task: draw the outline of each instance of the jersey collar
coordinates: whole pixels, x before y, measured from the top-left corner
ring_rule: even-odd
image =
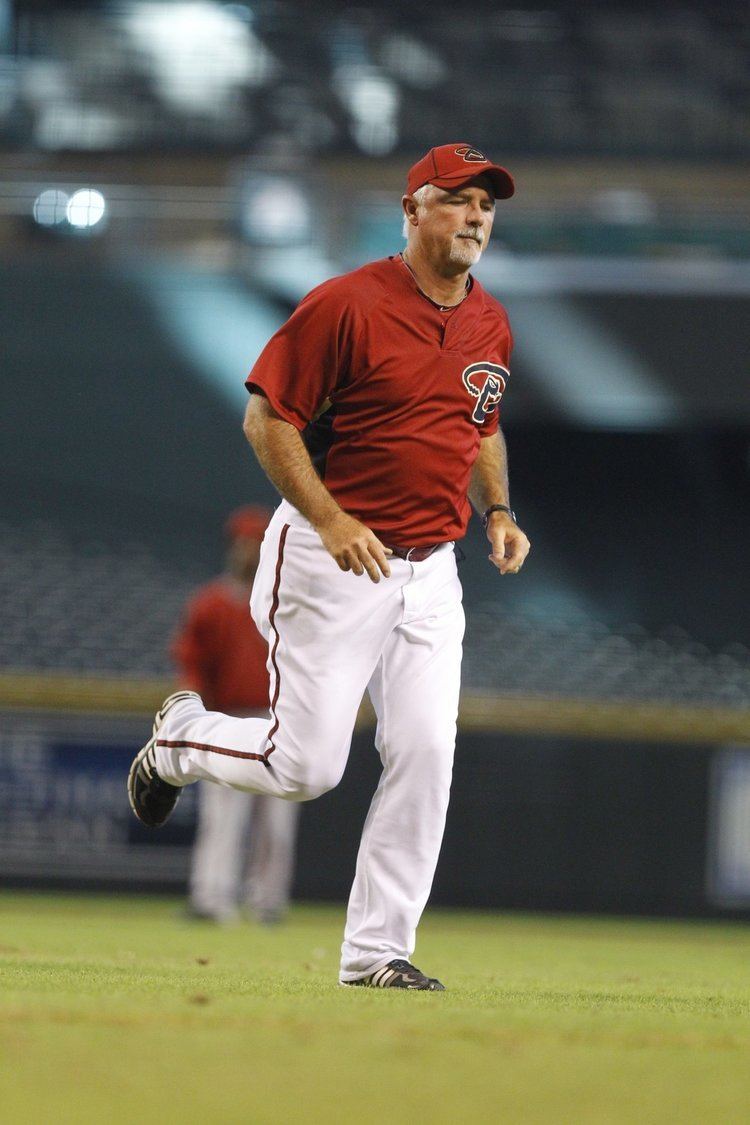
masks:
[[[466,329],[470,323],[478,319],[483,308],[482,287],[473,276],[469,275],[471,283],[466,298],[456,306],[445,327],[445,341],[443,346],[449,346],[450,340],[457,331]],[[396,282],[401,290],[413,294],[418,300],[420,309],[442,327],[443,323],[443,315],[440,311],[440,306],[420,290],[411,271],[398,253],[387,259],[392,267]]]
[[[467,283],[468,293],[456,306],[441,306],[421,290],[412,271],[399,252],[386,259],[393,264],[394,268],[411,290],[437,311],[451,307],[458,311],[459,307],[464,306],[476,299],[480,287],[472,274],[468,274]]]
[[[469,293],[473,287],[474,281],[470,274],[467,275],[464,293],[460,300],[453,305],[448,306],[440,304],[427,295],[420,287],[413,271],[406,260],[402,250],[396,257],[407,270],[412,277],[418,293],[441,313],[451,312],[457,309],[467,298]]]

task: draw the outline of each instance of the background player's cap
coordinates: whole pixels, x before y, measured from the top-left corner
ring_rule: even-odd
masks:
[[[224,529],[227,538],[231,543],[243,538],[262,539],[271,517],[271,511],[259,505],[247,505],[232,512],[226,521]]]
[[[504,199],[513,196],[515,188],[513,178],[506,169],[489,161],[485,155],[469,144],[461,142],[434,147],[410,169],[407,178],[407,194],[412,194],[423,185],[430,183],[449,191],[481,174],[490,175],[496,198]]]

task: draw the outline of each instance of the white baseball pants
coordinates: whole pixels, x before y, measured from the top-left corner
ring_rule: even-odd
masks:
[[[222,921],[230,921],[236,917],[239,905],[247,905],[260,921],[280,918],[288,907],[293,875],[299,805],[258,794],[251,794],[207,782],[199,782],[198,815],[190,869],[190,903],[194,909]]]
[[[258,920],[270,922],[279,920],[288,909],[294,875],[297,832],[300,808],[299,804],[257,794],[248,796],[252,803],[251,842],[243,893],[243,900]],[[223,792],[223,787],[212,785],[212,789]]]
[[[359,703],[368,689],[377,717],[376,745],[384,768],[364,826],[349,904],[341,960],[341,979],[347,982],[372,973],[395,958],[412,957],[416,928],[430,891],[444,829],[455,742],[464,618],[454,552],[448,543],[418,564],[392,557],[390,577],[375,584],[367,577],[341,571],[308,521],[284,500],[267,528],[251,599],[251,615],[268,642],[271,683],[271,719],[235,718],[206,710],[195,699],[177,703],[167,714],[157,741],[157,770],[163,779],[178,786],[205,779],[236,788],[298,801],[315,798],[336,786],[344,771]]]

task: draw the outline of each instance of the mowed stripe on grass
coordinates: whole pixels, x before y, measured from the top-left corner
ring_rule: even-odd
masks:
[[[180,921],[178,899],[0,893],[0,1116],[14,1122],[373,1122],[452,1121],[553,1122],[729,1122],[750,1120],[750,929],[741,924],[678,922],[428,911],[420,931],[415,963],[447,984],[444,995],[340,988],[336,982],[343,907],[297,906],[286,924],[271,930],[248,924],[222,929]]]

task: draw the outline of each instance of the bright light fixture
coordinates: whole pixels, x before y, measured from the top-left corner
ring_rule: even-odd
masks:
[[[68,202],[66,210],[66,216],[70,225],[78,229],[85,229],[94,227],[103,219],[106,208],[106,203],[103,195],[99,191],[92,189],[79,189],[73,194]]]
[[[67,209],[70,201],[67,193],[58,189],[46,189],[39,194],[34,202],[32,211],[34,219],[39,225],[46,227],[53,227],[64,223],[67,219]]]

